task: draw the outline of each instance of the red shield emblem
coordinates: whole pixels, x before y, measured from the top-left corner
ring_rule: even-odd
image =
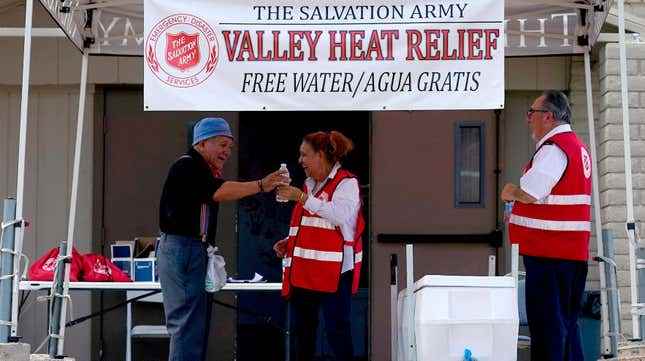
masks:
[[[187,88],[196,86],[207,80],[215,71],[219,57],[219,45],[216,37],[214,36],[215,32],[205,20],[189,14],[173,14],[159,21],[149,33],[145,43],[145,61],[150,71],[162,82],[172,87],[179,88]]]
[[[166,61],[169,65],[182,71],[184,71],[200,63],[199,38],[199,33],[189,34],[182,32],[176,34],[166,33]]]

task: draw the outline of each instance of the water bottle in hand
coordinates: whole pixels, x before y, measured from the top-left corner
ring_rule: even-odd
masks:
[[[510,219],[514,202],[505,202],[504,213],[504,223],[508,223]]]
[[[290,177],[288,169],[286,163],[281,163],[280,169],[280,173],[284,174],[288,179],[289,177],[289,184],[290,182]],[[288,200],[284,198],[283,198],[276,194],[276,201],[279,202],[288,202]]]

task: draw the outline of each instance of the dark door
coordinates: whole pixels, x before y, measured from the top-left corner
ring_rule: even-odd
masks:
[[[249,112],[240,114],[239,172],[241,179],[257,179],[271,171],[279,169],[280,163],[287,163],[294,186],[303,186],[305,175],[298,163],[298,150],[303,136],[311,132],[321,130],[325,131],[338,130],[354,141],[355,149],[343,165],[358,176],[363,200],[364,216],[368,219],[369,197],[370,112]],[[272,250],[273,243],[286,236],[293,204],[276,203],[274,194],[265,194],[243,200],[239,203],[238,216],[238,269],[240,277],[250,277],[256,272],[261,274],[271,282],[281,282],[281,263]],[[285,303],[277,294],[240,294],[239,301],[240,309],[238,321],[238,359],[243,361],[266,360],[284,360]],[[367,292],[369,268],[369,240],[364,237],[364,254],[361,286],[363,291],[354,299],[353,314],[353,329],[355,352],[359,359],[367,359]],[[317,348],[321,360],[331,352],[324,342]],[[363,235],[370,235],[369,229]]]

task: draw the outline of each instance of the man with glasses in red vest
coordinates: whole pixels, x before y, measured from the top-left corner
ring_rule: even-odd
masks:
[[[531,359],[543,361],[584,361],[579,329],[577,323],[587,272],[588,249],[591,221],[591,159],[585,145],[572,130],[570,125],[571,111],[567,97],[560,91],[546,91],[536,99],[527,113],[527,121],[532,137],[537,143],[535,152],[524,169],[519,186],[509,183],[502,189],[501,198],[507,202],[514,202],[508,222],[510,243],[518,244],[523,257],[526,274],[526,307],[531,339]]]

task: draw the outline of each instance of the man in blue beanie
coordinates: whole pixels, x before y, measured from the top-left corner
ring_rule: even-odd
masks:
[[[248,182],[226,181],[222,177],[222,170],[231,153],[235,140],[228,124],[223,118],[204,118],[194,126],[192,147],[171,166],[163,188],[160,204],[160,223],[161,237],[158,248],[158,269],[162,292],[167,327],[171,338],[170,343],[169,361],[200,361],[206,359],[207,339],[209,330],[211,303],[205,288],[205,280],[207,265],[207,246],[214,243],[219,202],[236,200],[256,193],[272,191],[277,185],[288,182],[288,178],[278,171],[272,173],[261,179]]]

